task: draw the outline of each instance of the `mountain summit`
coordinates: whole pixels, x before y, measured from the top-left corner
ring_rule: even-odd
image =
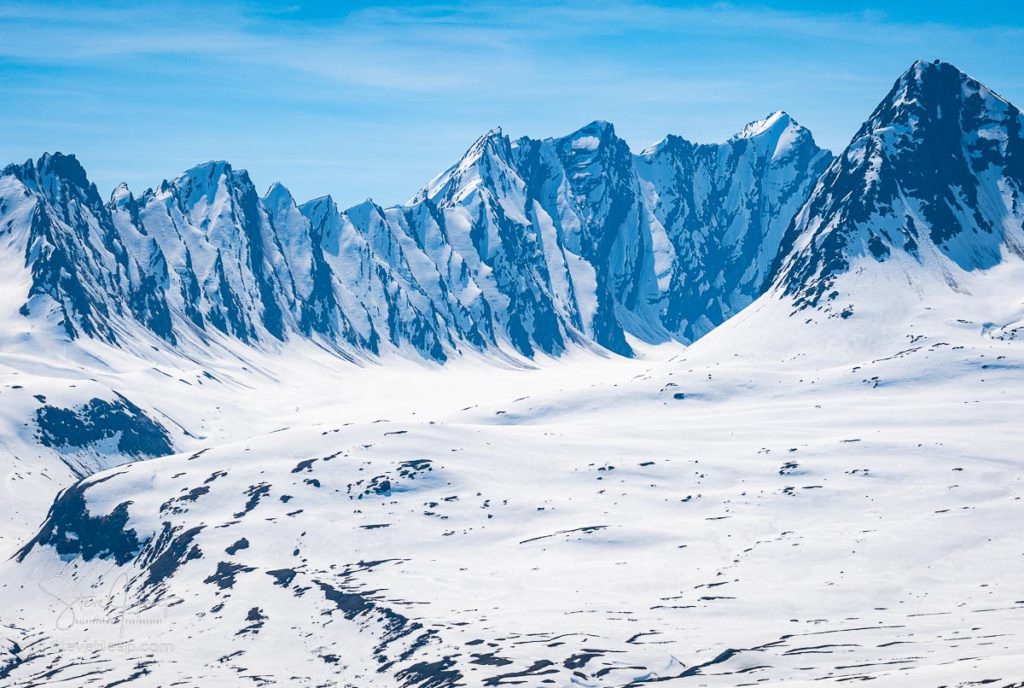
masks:
[[[1014,105],[948,63],[918,61],[897,80],[895,85],[824,174],[790,226],[779,257],[778,287],[801,307],[847,308],[859,295],[840,288],[841,277],[860,265],[889,262],[897,264],[910,280],[941,283],[955,289],[965,273],[995,267],[1007,254],[1021,255],[1024,244],[1024,118]]]

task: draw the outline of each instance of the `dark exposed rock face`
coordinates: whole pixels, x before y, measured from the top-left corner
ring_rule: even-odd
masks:
[[[140,552],[142,544],[134,530],[127,529],[129,500],[118,504],[109,514],[93,515],[87,509],[85,494],[88,488],[116,477],[120,473],[112,473],[96,480],[79,482],[63,491],[51,507],[46,519],[36,536],[14,555],[21,562],[35,546],[49,546],[65,557],[79,557],[86,561],[96,558],[111,559],[121,566],[130,561]]]
[[[169,434],[162,426],[151,419],[137,406],[120,394],[113,401],[96,398],[81,406],[71,409],[47,405],[38,408],[36,413],[39,441],[45,446],[57,449],[79,449],[97,445],[104,440],[117,440],[116,452],[134,458],[147,458],[174,453]]]
[[[953,269],[972,270],[990,268],[1001,260],[1003,249],[1021,254],[1024,243],[1024,119],[1018,109],[978,82],[947,63],[919,61],[903,74],[844,151],[828,168],[788,230],[777,262],[778,284],[783,293],[795,297],[798,306],[828,308],[836,278],[849,271],[854,261],[865,256],[881,263],[903,255],[938,274],[952,275]]]

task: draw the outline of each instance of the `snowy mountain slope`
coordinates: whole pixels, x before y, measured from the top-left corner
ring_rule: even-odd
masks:
[[[665,337],[656,308],[657,292],[652,235],[629,148],[607,122],[594,122],[566,137],[539,142],[522,139],[516,142],[516,149],[536,202],[551,219],[555,233],[563,244],[567,277],[572,280],[573,291],[584,328],[599,344],[619,353],[631,353],[624,336],[626,332],[651,342]],[[589,265],[592,270],[579,269]]]
[[[453,410],[484,401],[535,392],[555,379],[572,380],[579,356],[606,359],[598,353],[577,353],[560,362],[538,359],[532,367],[482,354],[468,354],[448,364],[443,379],[426,375],[433,367],[418,358],[392,357],[385,366],[345,363],[334,351],[303,340],[294,341],[285,352],[261,351],[231,339],[216,340],[211,355],[189,359],[157,346],[161,340],[155,336],[132,353],[92,340],[82,340],[80,346],[0,353],[0,506],[4,526],[0,530],[0,558],[6,557],[40,524],[55,493],[88,474],[130,461],[178,451],[193,451],[315,419],[371,422],[399,412],[416,413],[438,384],[460,390],[450,405]],[[161,427],[171,446],[152,451],[136,451],[137,444],[121,438],[151,437],[151,423]],[[110,413],[106,405],[140,409],[142,414]],[[47,435],[53,436],[55,419],[62,441],[43,441]],[[429,405],[445,409],[444,401],[435,397]],[[600,379],[600,371],[590,367],[585,374]],[[51,414],[55,412],[46,424],[39,412]],[[126,427],[118,419],[135,420]]]
[[[286,685],[430,686],[531,684],[576,685],[803,685],[872,679],[912,686],[1019,680],[1024,614],[1020,599],[1018,513],[1024,503],[1016,440],[1024,357],[1020,341],[990,336],[979,320],[1005,303],[1005,292],[964,302],[965,326],[946,307],[892,328],[891,338],[855,350],[763,349],[766,334],[746,312],[726,324],[733,334],[724,344],[717,331],[665,363],[589,359],[558,392],[541,381],[536,391],[457,410],[466,389],[432,395],[430,404],[379,422],[313,421],[209,449],[123,466],[92,477],[62,495],[34,540],[0,568],[5,634],[20,649],[8,652],[9,685],[191,682],[222,686],[247,681]],[[845,320],[808,326],[815,337],[842,334]],[[553,380],[554,367],[509,375]],[[425,385],[450,371],[423,370]],[[927,333],[914,348],[898,340]],[[747,336],[749,349],[726,349]]]
[[[290,257],[296,264],[287,263],[279,239],[269,223],[254,187],[244,171],[235,172],[227,163],[209,163],[192,169],[156,191],[143,196],[139,213],[145,229],[157,242],[168,261],[172,276],[167,297],[176,310],[199,329],[213,328],[246,342],[284,337],[286,328],[295,328],[295,284],[292,275],[309,266],[301,264],[302,252]],[[302,239],[296,236],[293,245]]]
[[[177,428],[168,429],[159,415],[141,408],[114,389],[93,379],[52,374],[52,364],[10,366],[5,361],[0,367],[0,496],[2,500],[3,526],[0,530],[0,556],[6,555],[35,528],[53,493],[92,473],[126,462],[171,454],[181,435]],[[123,382],[117,386],[122,390],[129,383]]]
[[[97,192],[74,157],[57,154],[43,156],[36,162],[7,166],[0,177],[0,217],[3,223],[3,264],[13,289],[28,286],[27,291],[10,295],[5,299],[5,321],[21,324],[29,318],[33,326],[61,331],[71,340],[84,335],[110,342],[118,341],[115,317],[138,321],[156,333],[171,338],[168,311],[153,281],[160,278],[161,264],[150,264],[148,251],[131,254]],[[16,310],[11,307],[21,298]],[[147,261],[143,266],[137,258]]]
[[[815,146],[809,133],[788,119],[774,118],[752,125],[727,144],[695,146],[673,136],[668,143],[634,157],[609,123],[595,122],[563,138],[510,140],[497,129],[478,139],[460,162],[430,182],[409,204],[428,226],[439,226],[435,235],[445,255],[458,254],[493,311],[500,314],[497,330],[505,329],[518,352],[530,354],[535,346],[547,353],[559,353],[570,340],[581,335],[614,352],[630,354],[626,334],[647,341],[661,341],[673,335],[687,342],[705,333],[761,293],[784,228],[831,156]],[[413,236],[429,234],[417,229],[406,213]],[[683,311],[701,325],[682,322]],[[739,274],[711,275],[711,269]],[[753,258],[759,267],[745,267]]]
[[[437,224],[442,248],[460,257],[469,278],[488,305],[497,332],[506,332],[515,349],[530,356],[535,349],[551,354],[560,354],[575,339],[588,330],[596,343],[625,352],[621,328],[609,340],[588,326],[582,316],[571,261],[594,283],[596,270],[575,254],[567,254],[555,218],[537,202],[517,158],[517,149],[523,142],[512,143],[499,129],[479,138],[459,163],[428,184],[411,203],[411,209],[426,208],[415,214],[429,225]],[[580,286],[591,286],[583,279]]]
[[[285,187],[275,183],[261,198],[247,174],[225,162],[204,163],[137,196],[122,184],[105,204],[74,156],[56,154],[6,168],[0,176],[0,268],[6,287],[0,304],[6,326],[0,336],[6,374],[31,380],[3,406],[3,422],[11,428],[3,470],[16,487],[2,512],[18,523],[17,533],[31,526],[53,490],[88,472],[136,458],[109,442],[47,448],[39,444],[36,394],[67,410],[98,400],[115,405],[122,396],[165,429],[174,447],[189,447],[198,421],[161,419],[163,381],[148,374],[141,388],[118,378],[114,370],[160,369],[175,379],[201,380],[276,352],[289,359],[312,343],[349,362],[396,355],[440,362],[481,352],[501,363],[596,347],[631,356],[639,341],[691,340],[699,330],[680,328],[673,313],[707,311],[703,322],[716,322],[731,313],[717,302],[744,303],[733,282],[721,282],[698,298],[670,285],[697,284],[704,260],[675,261],[690,245],[713,246],[745,236],[745,245],[773,253],[774,241],[759,218],[737,219],[727,231],[710,221],[672,226],[671,240],[661,222],[692,193],[684,185],[735,184],[731,199],[752,207],[769,206],[778,223],[791,209],[775,204],[773,168],[753,153],[771,142],[738,152],[696,181],[657,175],[667,163],[632,154],[610,124],[595,122],[561,139],[511,141],[498,130],[481,137],[460,160],[406,205],[384,209],[369,201],[342,212],[329,197],[298,204]],[[75,377],[103,379],[87,399],[73,386]],[[804,191],[796,186],[782,194],[792,203]],[[113,345],[120,353],[86,343],[90,338]],[[40,364],[41,353],[61,362]]]

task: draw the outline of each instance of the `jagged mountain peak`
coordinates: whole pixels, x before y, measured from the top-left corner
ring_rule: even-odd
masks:
[[[560,138],[559,140],[568,144],[576,150],[594,150],[600,145],[617,137],[614,127],[611,123],[601,120],[594,120],[566,136]]]
[[[501,127],[495,127],[482,135],[472,144],[460,160],[458,166],[466,167],[476,163],[482,157],[489,155],[497,155],[501,157],[506,157],[510,149],[510,140],[503,132]]]
[[[879,130],[895,127],[895,135],[906,129],[915,130],[920,124],[921,119],[942,119],[944,114],[960,112],[968,102],[976,99],[978,109],[993,109],[1016,108],[1004,98],[952,64],[936,60],[930,62],[918,60],[897,79],[890,91],[863,125],[854,138]]]
[[[764,135],[769,135],[778,136],[783,131],[791,126],[799,127],[789,114],[782,110],[778,110],[761,119],[752,121],[743,127],[733,138],[739,139],[746,138],[751,138]]]
[[[338,209],[337,204],[332,195],[328,194],[307,201],[298,205],[300,209],[305,215],[309,212],[318,212],[333,209],[336,213]]]
[[[501,128],[497,127],[480,136],[467,150],[456,164],[450,167],[432,180],[411,200],[410,205],[429,200],[440,206],[450,206],[464,202],[479,189],[494,183],[503,184],[495,177],[506,177],[513,175],[514,159],[513,147],[509,137],[502,132]]]
[[[344,214],[352,219],[358,225],[362,225],[368,222],[372,219],[380,218],[384,218],[384,212],[382,208],[369,197],[362,202],[345,209]]]
[[[114,188],[106,205],[110,209],[115,212],[126,212],[129,216],[136,227],[144,234],[145,232],[141,228],[138,214],[140,205],[133,193],[125,182],[121,182]]]
[[[77,190],[93,203],[100,202],[97,189],[88,179],[85,169],[74,154],[53,153],[45,152],[35,161],[30,159],[21,164],[10,165],[4,169],[3,174],[11,174],[19,178],[22,182],[51,194],[57,194],[60,186],[66,186]]]
[[[154,289],[162,304],[160,334],[197,328],[201,339],[222,334],[255,345],[296,336],[325,336],[331,346],[354,346],[376,354],[384,341],[401,350],[410,347],[435,360],[445,360],[448,350],[507,346],[529,357],[540,352],[558,356],[571,343],[591,342],[629,356],[628,334],[651,342],[673,337],[692,340],[752,298],[735,292],[741,276],[715,279],[714,293],[684,315],[673,315],[671,305],[687,294],[676,286],[691,283],[690,262],[675,260],[691,243],[702,219],[674,220],[695,199],[704,182],[682,177],[641,178],[640,161],[610,123],[598,119],[560,138],[510,140],[499,127],[480,136],[457,162],[429,184],[406,206],[384,209],[370,199],[341,212],[329,196],[298,205],[286,187],[274,182],[261,198],[247,173],[223,161],[202,162],[133,202],[127,187],[116,191],[107,209],[138,262],[127,267],[140,289]],[[681,148],[708,158],[707,173],[717,186],[733,175],[752,181],[734,191],[715,191],[744,197],[743,207],[763,209],[738,215],[700,240],[700,246],[744,244],[743,257],[761,250],[774,225],[815,173],[818,160],[799,160],[781,185],[774,181],[768,192],[752,180],[768,176],[760,147],[731,157],[744,171],[718,165],[717,156],[676,136],[666,139]],[[720,297],[729,303],[695,324],[707,303]],[[677,184],[694,188],[677,195]],[[756,276],[743,278],[743,284],[759,282]],[[166,310],[177,324],[167,326]]]
[[[222,160],[215,160],[198,164],[186,170],[173,180],[170,185],[180,190],[185,190],[193,194],[197,193],[202,194],[214,191],[223,184],[230,186],[253,186],[246,170],[234,168],[229,162]]]
[[[233,167],[228,161],[219,160],[202,163],[186,170],[172,181],[161,185],[161,192],[176,197],[181,208],[192,214],[216,207],[225,209],[236,206],[240,201],[251,208],[259,203],[259,195],[246,170]]]
[[[225,160],[212,160],[197,164],[185,171],[181,176],[186,176],[194,178],[200,178],[204,177],[211,178],[216,178],[223,174],[230,174],[234,171],[231,163]]]
[[[280,182],[277,181],[272,184],[268,188],[262,199],[265,206],[269,208],[274,207],[289,207],[298,205],[289,189]]]
[[[628,149],[628,145],[617,136],[614,126],[610,123],[602,120],[595,120],[567,135],[553,140],[564,151],[569,151],[583,154],[590,153],[595,153],[601,150],[612,146],[621,149]]]
[[[669,134],[659,141],[643,149],[638,156],[644,159],[664,154],[689,155],[696,146],[710,146],[727,145],[734,142],[752,141],[778,147],[779,158],[784,151],[788,151],[794,144],[809,144],[816,148],[811,132],[785,111],[778,110],[760,119],[749,122],[740,131],[733,135],[722,144],[715,143],[707,144],[698,144],[678,135]]]
[[[77,185],[82,188],[86,188],[91,185],[87,178],[85,169],[74,154],[64,154],[60,152],[45,153],[37,160],[36,167],[41,174],[51,174],[62,178]]]
[[[918,59],[896,80],[898,84],[911,82],[924,83],[951,78],[960,80],[973,79],[968,74],[952,63],[937,59],[930,60]]]
[[[569,173],[570,180],[579,198],[591,196],[607,181],[618,184],[630,185],[629,178],[633,176],[633,155],[627,143],[617,136],[613,126],[607,122],[598,120],[588,124],[572,133],[553,141],[559,157]]]
[[[801,125],[786,112],[779,110],[762,119],[751,122],[729,140],[732,142],[746,142],[771,152],[771,161],[787,161],[790,155],[802,150],[819,150],[810,131]]]
[[[130,189],[126,182],[120,182],[113,190],[110,195],[109,205],[114,206],[122,206],[134,202],[134,195]]]
[[[957,290],[962,273],[992,267],[1024,245],[1024,118],[1016,107],[949,63],[917,61],[899,78],[844,151],[822,177],[788,231],[784,247],[794,247],[787,259],[779,255],[780,273],[777,283],[783,294],[794,297],[798,308],[815,307],[830,312],[852,313],[854,297],[841,288],[842,277],[859,266],[869,270],[873,263],[891,262],[905,273],[903,279],[919,287],[926,282]]]
[[[261,197],[246,172],[221,159],[198,164],[138,199],[121,186],[95,215],[137,293],[152,292],[154,303],[145,305],[148,318],[165,339],[188,332],[202,341],[222,335],[255,345],[296,337],[323,336],[331,346],[379,353],[385,342],[400,350],[410,347],[437,361],[454,351],[505,346],[529,357],[541,352],[557,356],[572,343],[592,343],[629,355],[628,334],[651,342],[673,337],[690,342],[756,297],[762,270],[741,266],[774,251],[776,232],[828,156],[812,145],[775,166],[769,148],[786,138],[765,136],[768,131],[803,131],[783,113],[776,113],[726,156],[715,145],[695,145],[671,135],[660,146],[674,149],[673,157],[654,161],[635,156],[610,122],[595,120],[560,138],[512,140],[498,127],[478,137],[457,162],[432,181],[407,205],[385,209],[370,200],[343,211],[327,196],[298,205],[287,187],[275,181]],[[706,210],[728,198],[739,199],[737,213],[714,218]],[[129,311],[121,302],[137,295],[116,294],[110,312],[93,318],[96,322]],[[677,302],[693,294],[695,304],[682,309]],[[695,265],[711,266],[707,272],[692,272]]]
[[[818,178],[832,160],[831,153],[818,147],[809,132],[783,111],[777,111],[749,124],[739,133],[720,143],[694,143],[672,134],[635,156],[637,171],[657,200],[652,210],[672,244],[674,269],[669,275],[662,321],[671,333],[685,341],[692,341],[709,332],[762,294],[787,226]]]
[[[641,150],[637,157],[644,158],[651,158],[672,151],[690,151],[694,147],[693,143],[681,136],[673,134],[669,134],[660,140]]]

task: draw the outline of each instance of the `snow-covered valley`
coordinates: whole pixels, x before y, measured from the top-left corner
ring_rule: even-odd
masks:
[[[295,685],[636,685],[675,678],[677,685],[809,684],[863,677],[911,687],[1019,677],[1024,620],[1021,590],[1024,475],[1020,469],[1019,439],[1024,353],[1019,342],[993,338],[982,322],[934,319],[898,324],[884,344],[838,346],[849,320],[812,329],[803,349],[757,354],[757,339],[727,352],[709,338],[664,360],[600,359],[587,354],[533,371],[499,371],[466,363],[461,370],[371,370],[352,375],[366,393],[328,407],[293,411],[288,427],[180,455],[127,465],[92,477],[62,497],[34,542],[0,568],[2,608],[14,684],[106,685],[135,676],[142,684],[237,685],[250,682]],[[767,307],[730,326],[748,332],[781,318]]]
[[[135,199],[121,189],[104,205],[66,157],[9,168],[0,179],[0,265],[8,286],[0,307],[11,323],[0,336],[0,554],[0,686],[641,686],[806,686],[872,680],[888,686],[1024,686],[1024,463],[1019,440],[1024,394],[1024,119],[1018,109],[949,64],[918,62],[902,75],[844,152],[833,158],[782,112],[755,123],[721,146],[695,146],[675,136],[632,158],[608,126],[598,122],[562,139],[512,141],[492,131],[405,207],[338,210],[322,200],[299,206],[278,186],[258,199],[239,171],[202,167]]]

